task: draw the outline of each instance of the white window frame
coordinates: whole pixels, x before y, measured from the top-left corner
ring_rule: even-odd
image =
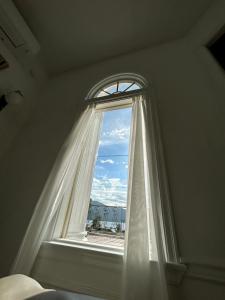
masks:
[[[123,255],[125,249],[112,246],[92,243],[87,240],[87,241],[78,240],[74,239],[75,240],[66,237],[66,232],[62,233],[62,228],[64,227],[64,223],[69,222],[69,218],[68,220],[65,212],[66,212],[68,205],[65,205],[62,201],[62,208],[58,215],[55,217],[56,221],[55,222],[55,226],[53,230],[53,236],[60,236],[62,237],[52,239],[54,242],[59,243],[63,243],[63,244],[76,246],[80,248],[103,252],[116,254]],[[122,101],[119,96],[116,95],[116,101],[109,100],[109,101],[100,101],[104,98],[106,97],[96,98],[101,100],[99,101],[97,99],[96,111],[109,111],[117,109],[121,109],[129,107],[132,107],[132,97],[127,95]],[[140,89],[139,94],[142,93]]]

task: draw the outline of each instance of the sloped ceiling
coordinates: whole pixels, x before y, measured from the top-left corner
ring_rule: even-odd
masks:
[[[40,57],[49,74],[56,74],[72,68],[77,68],[115,56],[182,37],[197,21],[201,15],[209,6],[214,0],[98,0],[14,0],[14,2],[40,43],[41,47]]]

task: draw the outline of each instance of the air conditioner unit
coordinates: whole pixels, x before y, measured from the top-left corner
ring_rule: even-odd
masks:
[[[0,0],[0,38],[3,42],[14,54],[17,58],[23,61],[27,58],[34,55],[38,53],[40,46],[38,42],[27,25],[17,9],[11,0]]]

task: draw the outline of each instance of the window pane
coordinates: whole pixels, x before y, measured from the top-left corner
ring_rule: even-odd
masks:
[[[140,89],[140,88],[137,84],[133,84],[130,88],[127,89],[127,91],[130,91]]]
[[[104,88],[104,92],[105,91],[111,94],[115,93],[117,90],[117,83],[113,84],[106,88]]]
[[[118,91],[122,92],[128,88],[132,83],[133,82],[120,82],[119,85]]]
[[[105,205],[120,206],[126,206],[127,196],[127,186],[128,156],[126,155],[116,156],[110,156],[98,157],[96,162],[95,171],[92,188],[91,197],[92,201],[99,201]]]
[[[107,96],[109,95],[103,91],[100,91],[97,95],[96,97],[100,97]]]
[[[127,108],[125,109],[121,109],[109,111],[104,113],[103,125],[102,128],[99,145],[98,156],[111,155],[128,155],[129,149],[130,126],[131,118],[131,108]]]
[[[103,123],[100,136],[99,146],[93,179],[88,216],[87,221],[88,241],[100,244],[104,244],[119,247],[123,247],[124,236],[125,232],[125,221],[127,202],[128,172],[128,162],[131,116],[131,108],[115,110],[104,112]]]

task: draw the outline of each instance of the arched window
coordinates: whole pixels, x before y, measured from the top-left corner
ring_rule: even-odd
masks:
[[[134,103],[142,100],[146,82],[142,77],[132,74],[119,74],[107,78],[98,83],[92,89],[89,93],[87,99],[89,103],[94,102],[96,114],[100,115],[101,120],[98,131],[96,134],[96,148],[92,151],[93,159],[91,166],[90,175],[86,182],[89,181],[90,190],[90,194],[88,198],[89,204],[81,211],[77,205],[71,205],[66,222],[63,233],[61,237],[71,240],[80,240],[100,246],[104,246],[104,248],[116,247],[119,252],[124,252],[124,242],[127,225],[127,219],[128,193],[130,182],[130,150],[134,142],[134,137],[132,134],[132,127],[134,122],[133,109]],[[83,224],[81,224],[79,216],[81,214],[85,216],[82,220]],[[94,149],[90,146],[90,152]],[[94,130],[91,134],[94,134]]]
[[[120,99],[125,98],[123,97],[138,95],[144,92],[148,85],[147,81],[141,76],[137,74],[129,73],[122,73],[124,74],[119,74],[108,77],[99,82],[91,88],[86,98],[87,101],[95,100],[96,103],[101,101],[106,102],[107,100]]]

